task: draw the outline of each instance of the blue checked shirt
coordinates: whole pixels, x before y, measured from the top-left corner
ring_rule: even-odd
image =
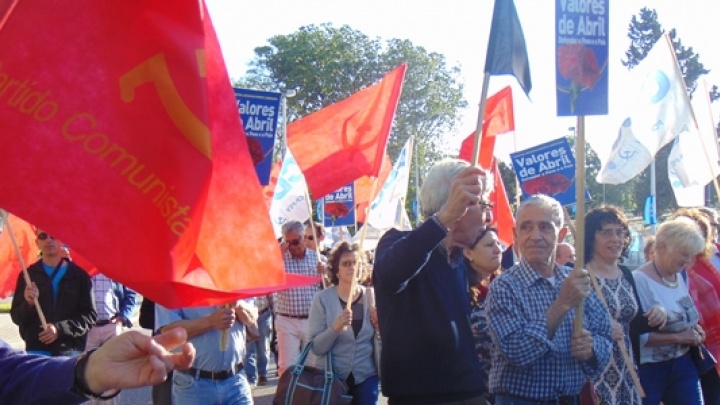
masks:
[[[321,289],[317,283],[309,286],[300,287],[276,293],[274,300],[274,312],[277,314],[295,316],[308,316],[311,304],[314,296]],[[284,252],[284,261],[286,273],[310,276],[318,276],[317,269],[318,257],[316,252],[310,249],[306,249],[306,253],[304,257],[300,259],[295,258],[288,252]]]
[[[559,296],[562,284],[572,269],[564,266],[556,266],[554,270],[554,284],[544,278],[525,261],[521,261],[494,280],[490,287],[487,303],[487,313],[491,337],[497,349],[494,355],[489,384],[491,393],[497,395],[509,395],[538,400],[546,400],[568,395],[578,395],[585,381],[598,376],[610,361],[612,347],[611,330],[609,315],[593,291],[585,301],[583,325],[593,336],[594,361],[581,362],[572,357],[570,347],[575,309],[571,310],[562,321],[552,340],[547,339],[547,310]]]

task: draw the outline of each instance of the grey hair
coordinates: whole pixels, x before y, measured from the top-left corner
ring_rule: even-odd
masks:
[[[460,159],[448,158],[439,162],[431,168],[427,175],[419,192],[419,198],[421,209],[421,214],[424,218],[428,218],[439,211],[449,198],[451,184],[454,178],[458,176],[463,170],[470,166],[468,162]],[[483,179],[483,193],[482,198],[486,201],[493,188],[493,179],[492,172],[486,172],[486,176]]]
[[[281,228],[281,232],[284,237],[286,235],[293,230],[298,230],[299,233],[302,234],[304,233],[305,227],[302,223],[296,220],[290,220],[282,224]]]
[[[552,212],[552,220],[558,229],[564,227],[564,218],[562,205],[555,199],[546,195],[540,194],[535,194],[524,200],[520,204],[516,212],[516,218],[518,218],[521,212],[525,207],[532,206],[540,208],[549,208]]]
[[[657,233],[655,238],[656,242],[656,246],[662,243],[670,250],[674,251],[683,250],[694,256],[700,253],[704,250],[706,245],[700,228],[695,221],[687,217],[682,216],[662,223],[658,228]]]

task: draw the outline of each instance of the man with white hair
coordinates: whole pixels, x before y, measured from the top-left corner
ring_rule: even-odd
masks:
[[[468,315],[470,308],[467,293],[467,278],[461,248],[469,246],[492,219],[487,197],[492,188],[488,176],[484,171],[461,160],[452,159],[440,162],[431,169],[420,191],[420,200],[425,222],[412,231],[389,230],[381,239],[377,247],[373,274],[380,331],[383,341],[381,356],[381,383],[383,394],[389,397],[389,404],[486,404],[483,394],[485,385],[475,349]]]
[[[534,195],[522,202],[516,213],[515,240],[521,256],[520,262],[497,277],[490,286],[486,304],[490,334],[496,349],[490,374],[490,391],[495,397],[495,405],[526,404],[579,404],[579,394],[585,381],[594,379],[604,370],[611,356],[612,344],[609,314],[591,289],[589,273],[580,267],[575,269],[557,265],[553,260],[557,242],[564,237],[562,205],[556,200],[545,195]],[[582,316],[582,328],[575,332],[573,321],[576,316]],[[576,314],[576,307],[584,301],[584,313]]]

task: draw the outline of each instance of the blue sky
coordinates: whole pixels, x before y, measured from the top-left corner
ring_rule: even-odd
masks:
[[[359,2],[336,0],[266,0],[255,2],[231,0],[206,0],[218,34],[231,78],[238,78],[244,74],[255,47],[267,44],[267,39],[274,35],[292,33],[302,26],[329,22],[336,26],[346,24],[372,37],[408,39],[427,50],[444,54],[449,64],[460,65],[465,86],[465,97],[471,107],[463,112],[462,122],[456,133],[446,134],[449,152],[459,151],[460,141],[475,128],[482,83],[482,75],[494,0],[448,0],[441,2],[424,2],[404,0],[366,0]],[[608,116],[586,118],[587,139],[601,156],[608,152],[632,97],[625,91],[628,87],[620,60],[628,46],[627,29],[631,17],[645,6],[656,9],[665,29],[676,28],[684,45],[693,47],[701,56],[701,61],[713,72],[706,76],[709,84],[720,84],[720,59],[716,39],[720,37],[720,25],[715,22],[720,6],[705,0],[612,0],[609,5],[610,43],[610,112]],[[554,8],[556,2],[549,0],[515,0],[528,48],[533,85],[529,101],[512,77],[491,77],[490,94],[509,84],[513,86],[516,122],[516,137],[501,137],[496,147],[496,155],[507,162],[509,153],[516,148],[520,150],[571,133],[567,128],[575,126],[575,119],[555,116]],[[716,120],[719,109],[714,106]]]

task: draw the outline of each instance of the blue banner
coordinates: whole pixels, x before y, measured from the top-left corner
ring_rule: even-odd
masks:
[[[608,86],[609,0],[556,0],[556,54],[556,84],[557,116],[567,116],[606,115],[608,111]]]
[[[335,191],[330,193],[323,197],[323,222],[325,227],[348,226],[355,226],[355,191],[354,182]]]
[[[644,220],[646,225],[653,225],[657,224],[657,217],[656,208],[655,195],[649,195],[646,199],[644,210]]]
[[[576,203],[575,160],[572,151],[566,138],[561,138],[534,147],[526,150],[510,154],[514,169],[520,183],[523,194],[526,197],[536,194],[543,194],[556,198],[563,206]],[[586,198],[590,198],[586,189]]]
[[[247,137],[249,151],[261,185],[268,185],[272,163],[272,158],[280,110],[281,93],[235,88],[234,89],[239,113],[242,119],[244,131]]]

